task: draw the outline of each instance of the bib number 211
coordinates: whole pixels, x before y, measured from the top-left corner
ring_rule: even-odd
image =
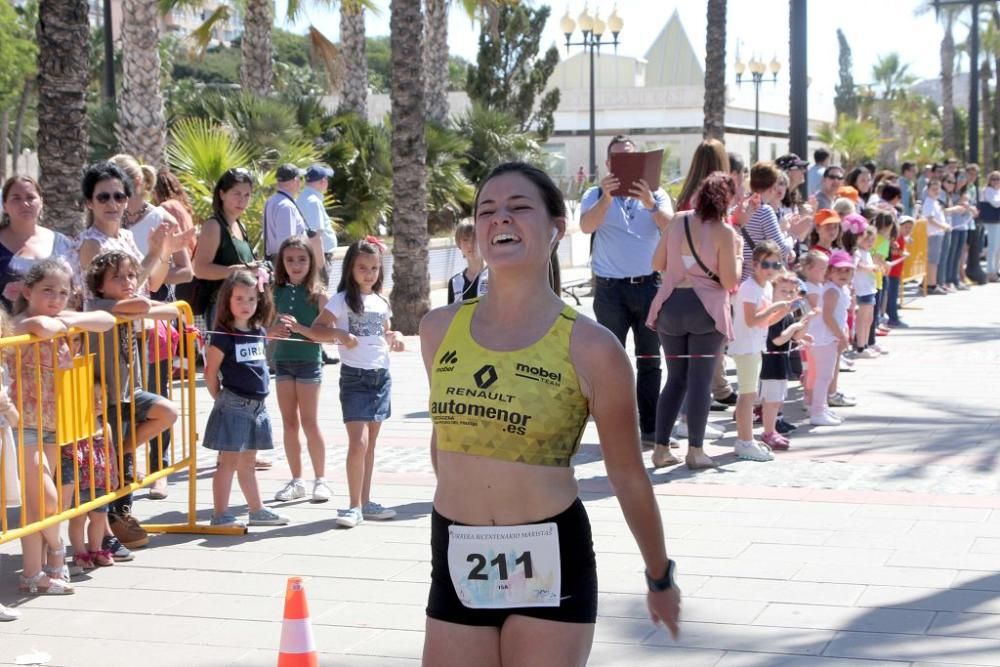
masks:
[[[495,527],[449,526],[448,562],[451,579],[457,595],[466,607],[486,609],[558,606],[560,601],[561,575],[558,529],[555,523]]]
[[[508,580],[508,565],[506,553],[502,553],[488,562],[486,556],[476,553],[472,553],[467,557],[467,561],[475,564],[468,576],[468,580],[477,580],[488,581],[490,576],[483,572],[487,569],[487,565],[497,568],[499,580],[504,581]],[[514,560],[515,567],[523,565],[524,577],[529,580],[534,577],[530,550],[526,551]]]

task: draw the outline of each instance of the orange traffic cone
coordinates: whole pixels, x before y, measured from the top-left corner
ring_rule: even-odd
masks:
[[[278,667],[318,667],[318,658],[313,637],[302,577],[290,577],[287,583],[283,622],[278,659]]]

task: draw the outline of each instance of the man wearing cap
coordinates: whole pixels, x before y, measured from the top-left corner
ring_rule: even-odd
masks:
[[[282,243],[288,238],[295,235],[307,235],[318,265],[322,264],[324,255],[322,243],[318,235],[307,227],[304,216],[296,201],[304,172],[293,164],[283,164],[276,169],[277,191],[265,202],[263,221],[266,258],[272,261]]]
[[[820,209],[831,209],[837,196],[837,191],[844,181],[844,172],[842,168],[838,166],[829,166],[824,172],[820,189],[814,193],[817,201],[817,207]]]
[[[806,170],[809,163],[801,159],[797,154],[789,153],[778,158],[774,163],[787,175],[789,182],[787,191],[791,192],[798,188],[805,181],[806,175]]]
[[[309,167],[305,173],[305,186],[298,197],[297,202],[308,230],[317,234],[322,244],[324,263],[321,270],[321,279],[330,291],[329,278],[332,272],[333,258],[333,252],[339,244],[329,216],[324,205],[324,196],[329,186],[329,178],[333,176],[333,169],[323,164],[316,164]]]

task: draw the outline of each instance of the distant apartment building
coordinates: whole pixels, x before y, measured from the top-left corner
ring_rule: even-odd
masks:
[[[228,45],[240,36],[244,30],[238,8],[238,3],[228,3],[215,0],[204,0],[199,8],[184,7],[172,11],[162,16],[160,22],[161,34],[185,38],[200,26],[221,6],[229,7],[230,14],[227,20],[217,23],[213,31],[213,43]],[[91,26],[100,27],[104,25],[104,2],[111,1],[112,30],[115,40],[119,37],[122,13],[122,0],[89,0],[90,8]]]

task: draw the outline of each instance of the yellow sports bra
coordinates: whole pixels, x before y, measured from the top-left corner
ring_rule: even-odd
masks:
[[[471,335],[471,323],[479,298],[465,301],[458,310],[437,352],[430,383],[430,413],[440,450],[537,465],[568,467],[578,447],[589,416],[589,404],[581,390],[570,356],[570,335],[577,314],[570,306],[564,308],[548,332],[535,344],[516,351],[493,351],[478,345]]]

